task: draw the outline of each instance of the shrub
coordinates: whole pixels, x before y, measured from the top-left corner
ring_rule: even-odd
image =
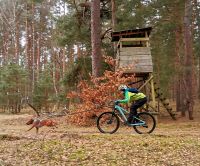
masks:
[[[70,118],[72,122],[73,122],[79,125],[89,125],[94,121],[94,117],[96,117],[101,113],[105,111],[109,108],[104,107],[108,102],[116,99],[121,98],[120,93],[118,90],[119,85],[122,84],[126,84],[134,79],[134,75],[130,76],[124,76],[123,73],[124,69],[117,69],[119,70],[112,71],[108,71],[106,70],[101,77],[95,78],[91,76],[89,81],[81,81],[79,85],[78,86],[78,91],[73,91],[68,93],[67,96],[70,100],[75,98],[80,100],[80,102],[75,104],[75,109],[73,112],[74,115]],[[115,65],[116,60],[110,57],[105,57],[105,62],[113,68]]]

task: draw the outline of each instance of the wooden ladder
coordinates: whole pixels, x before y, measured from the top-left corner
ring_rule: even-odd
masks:
[[[155,89],[154,89],[156,94],[156,98],[158,98],[164,107],[170,115],[174,121],[175,119],[176,121],[176,116],[175,118],[176,115],[172,109],[172,108],[167,100],[164,96],[162,92],[160,92],[160,88],[158,87],[156,87],[156,82],[154,82],[154,85]]]

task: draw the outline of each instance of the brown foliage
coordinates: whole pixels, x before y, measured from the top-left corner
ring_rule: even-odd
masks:
[[[71,99],[76,98],[80,99],[81,102],[78,104],[76,104],[76,109],[75,114],[76,112],[78,113],[71,117],[72,122],[73,122],[80,125],[87,125],[91,123],[92,122],[91,120],[98,116],[102,112],[106,111],[107,107],[104,107],[108,102],[119,98],[120,94],[118,90],[118,86],[121,84],[126,84],[135,78],[133,77],[135,76],[124,77],[123,74],[123,70],[125,69],[118,69],[120,70],[112,71],[105,71],[103,75],[103,76],[96,78],[91,76],[89,81],[81,81],[78,87],[79,90],[76,92],[74,91],[67,94],[67,97]],[[115,61],[113,58],[109,57],[103,57],[105,58],[105,62],[112,66],[115,66]]]

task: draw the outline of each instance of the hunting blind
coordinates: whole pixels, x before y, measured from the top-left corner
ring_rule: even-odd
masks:
[[[159,88],[155,88],[156,84],[153,79],[153,67],[149,37],[152,30],[151,26],[146,28],[129,30],[128,30],[113,32],[111,34],[112,38],[112,42],[117,42],[116,59],[117,59],[116,68],[116,69],[123,68],[124,75],[132,75],[134,74],[136,80],[133,80],[133,83],[137,83],[141,81],[139,89],[144,89],[146,94],[149,93],[149,97],[151,101],[151,108],[154,110],[152,111],[158,113],[158,108],[156,105],[156,98],[160,99],[161,102],[166,109],[172,117],[175,120],[175,116],[172,112],[172,110],[165,98],[162,95],[162,93],[160,93]]]
[[[116,55],[117,61],[117,68],[121,68],[129,66],[133,65],[132,66],[129,70],[128,67],[125,72],[128,73],[135,73],[148,74],[153,72],[153,67],[151,54],[149,41],[149,37],[151,30],[151,28],[143,28],[145,29],[128,30],[124,31],[114,32],[112,34],[112,41],[117,42],[118,42],[117,47],[117,57]]]

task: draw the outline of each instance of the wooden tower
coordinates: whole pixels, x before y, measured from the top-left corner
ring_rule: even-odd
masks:
[[[146,28],[129,30],[128,30],[113,32],[111,33],[112,39],[113,42],[117,42],[117,52],[116,56],[117,62],[116,68],[125,68],[124,73],[124,75],[129,75],[134,74],[136,79],[134,82],[139,82],[138,80],[142,80],[142,85],[140,82],[140,85],[139,89],[142,90],[148,91],[149,95],[150,103],[151,107],[153,110],[153,112],[158,112],[158,110],[156,106],[156,97],[161,97],[160,93],[158,91],[159,88],[154,88],[155,84],[153,78],[153,65],[152,61],[151,50],[149,41],[149,37],[152,30],[151,26]],[[172,109],[168,106],[167,108],[168,103],[164,103],[168,112],[169,112],[171,116],[171,111]]]

